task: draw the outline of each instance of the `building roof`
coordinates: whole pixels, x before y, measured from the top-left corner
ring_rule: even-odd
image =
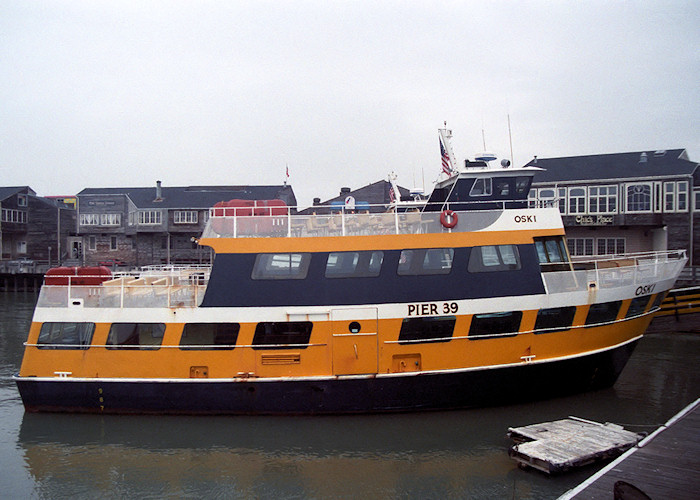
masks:
[[[35,195],[36,193],[28,186],[19,186],[15,187],[0,187],[0,201],[4,200],[10,197],[20,193],[25,194]]]
[[[157,201],[156,187],[88,188],[84,189],[78,193],[78,197],[87,196],[126,195],[139,208],[164,208],[168,209],[187,208],[209,208],[218,202],[234,199],[258,200],[281,199],[291,206],[296,206],[296,199],[291,186],[285,185],[251,186],[212,186],[160,187],[161,199]]]
[[[682,176],[692,175],[700,164],[689,160],[685,149],[673,149],[660,151],[645,151],[621,153],[553,158],[536,158],[530,161],[526,166],[536,166],[546,170],[535,174],[534,184],[556,182],[623,179],[657,177]]]

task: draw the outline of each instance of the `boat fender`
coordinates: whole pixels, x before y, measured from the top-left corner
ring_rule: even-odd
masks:
[[[440,221],[442,225],[446,228],[450,229],[456,226],[458,221],[458,217],[456,213],[452,210],[447,209],[442,212],[440,216]]]

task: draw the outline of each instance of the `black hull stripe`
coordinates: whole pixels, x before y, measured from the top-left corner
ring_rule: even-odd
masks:
[[[531,363],[466,371],[421,373],[413,376],[376,377],[319,378],[255,381],[181,381],[177,382],[101,380],[58,380],[15,378],[27,411],[83,412],[90,413],[211,414],[326,414],[365,413],[466,408],[529,401],[607,387],[614,384],[637,344],[637,339],[606,351],[549,362]]]

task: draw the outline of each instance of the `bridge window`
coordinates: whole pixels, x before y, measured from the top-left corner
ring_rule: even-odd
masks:
[[[53,322],[52,322],[42,323],[37,343],[39,349],[79,349],[84,350],[88,349],[91,342],[95,327],[94,323]]]
[[[468,271],[472,273],[505,271],[521,269],[521,265],[520,258],[517,246],[513,245],[490,245],[486,246],[474,247],[471,250],[468,265]]]
[[[233,349],[236,343],[240,327],[239,323],[187,323],[184,327],[180,343],[180,349],[185,350],[207,350],[211,349],[224,350],[229,350]]]
[[[325,278],[331,278],[362,277],[375,277],[379,275],[383,259],[383,252],[379,251],[365,251],[361,252],[333,252],[329,253],[326,265]]]
[[[307,253],[286,253],[284,254],[261,254],[257,255],[252,274],[252,279],[257,280],[303,279],[306,278],[311,258],[311,254]]]
[[[477,178],[474,183],[470,191],[470,196],[490,196],[492,193],[492,185],[491,178]]]
[[[165,330],[165,324],[161,323],[113,323],[110,328],[107,340],[107,349],[131,349],[154,350],[159,349],[162,343]]]
[[[399,335],[399,343],[408,343],[412,341],[419,342],[446,342],[452,339],[456,318],[456,316],[444,316],[440,317],[426,317],[404,318]]]
[[[399,262],[397,272],[400,275],[421,275],[444,274],[449,274],[452,268],[454,253],[453,248],[435,248],[433,249],[416,249],[402,250],[399,258]]]

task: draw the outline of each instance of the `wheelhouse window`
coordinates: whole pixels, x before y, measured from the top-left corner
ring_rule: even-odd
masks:
[[[364,251],[360,252],[330,252],[327,259],[325,274],[325,278],[369,277],[374,277],[379,276],[383,259],[383,252],[379,251]]]
[[[578,214],[585,213],[586,209],[586,189],[581,187],[572,187],[568,189],[569,210],[568,211],[569,214]]]
[[[138,213],[138,225],[160,225],[162,222],[162,215],[161,211],[155,210],[139,210]]]
[[[626,313],[626,318],[634,317],[642,314],[645,312],[647,307],[651,300],[652,295],[643,296],[637,297],[631,300],[629,307]]]
[[[253,349],[302,349],[308,347],[309,341],[313,326],[312,322],[305,321],[303,322],[260,322],[256,327],[253,342]]]
[[[589,213],[594,214],[608,214],[617,212],[617,186],[611,185],[607,186],[589,186]]]
[[[130,349],[153,350],[159,349],[162,343],[165,330],[165,324],[161,323],[113,323],[110,328],[107,340],[107,349]]]
[[[594,238],[567,238],[567,243],[570,255],[579,256],[590,256],[594,255]]]
[[[184,327],[180,342],[180,349],[185,350],[229,350],[233,349],[236,343],[240,327],[239,323],[187,323]]]
[[[502,312],[481,314],[477,314],[472,317],[470,328],[468,335],[469,339],[478,339],[482,338],[514,336],[518,333],[522,317],[522,311],[512,311],[508,312]]]
[[[295,279],[306,279],[311,258],[311,254],[307,253],[284,253],[282,254],[258,254],[256,258],[251,277],[255,280],[272,280]]]
[[[489,245],[487,246],[473,247],[470,253],[468,265],[468,270],[470,273],[493,272],[513,270],[517,270],[521,269],[521,262],[517,246],[513,245]]]
[[[490,196],[492,193],[492,182],[491,178],[477,178],[472,186],[469,194],[474,197],[483,196]]]
[[[47,322],[42,324],[36,346],[40,349],[77,349],[84,350],[88,349],[91,343],[95,327],[94,323],[54,322]]]
[[[538,311],[535,326],[535,333],[538,334],[546,333],[568,329],[572,326],[576,310],[576,307],[572,306],[568,307],[561,307],[542,309]]]
[[[630,184],[626,185],[626,212],[630,213],[641,212],[650,212],[652,205],[652,193],[651,184],[645,183],[641,184]]]
[[[440,317],[424,317],[404,318],[399,335],[399,343],[428,342],[447,342],[452,338],[456,321],[456,316],[444,316]]]
[[[198,224],[198,211],[174,211],[174,224]]]
[[[592,304],[589,309],[585,323],[586,326],[592,326],[604,323],[612,323],[616,318],[621,306],[621,301],[613,301],[611,302]]]
[[[452,268],[454,253],[453,248],[436,248],[432,249],[410,249],[402,250],[399,258],[399,262],[397,270],[398,275],[420,275],[449,274]]]
[[[562,237],[544,237],[542,238],[535,238],[535,246],[540,264],[550,264],[567,263],[569,260],[566,246]]]

